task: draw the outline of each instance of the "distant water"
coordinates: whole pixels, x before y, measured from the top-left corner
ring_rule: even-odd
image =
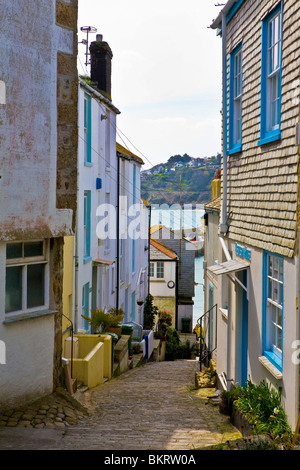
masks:
[[[203,280],[203,256],[195,257],[195,281],[198,285],[195,286],[195,292],[193,312],[193,327],[204,312],[204,303]],[[180,230],[180,210],[174,209],[151,209],[151,225],[161,224],[174,230]],[[182,211],[182,229],[202,229],[203,225],[201,221],[205,211],[200,209],[192,210],[187,209]]]
[[[202,218],[205,210],[196,210],[186,209],[181,212],[179,209],[151,209],[151,224],[153,225],[160,224],[175,230],[180,230],[180,211],[182,215],[182,229],[198,228],[202,228]]]

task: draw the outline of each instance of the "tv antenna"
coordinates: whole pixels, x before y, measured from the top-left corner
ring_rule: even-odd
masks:
[[[91,62],[88,60],[89,52],[89,34],[92,33],[96,33],[97,31],[97,29],[95,27],[91,26],[84,26],[80,28],[82,32],[85,32],[86,34],[86,39],[84,39],[80,42],[85,45],[86,45],[86,51],[85,56],[86,54],[86,60],[85,64],[86,66]]]

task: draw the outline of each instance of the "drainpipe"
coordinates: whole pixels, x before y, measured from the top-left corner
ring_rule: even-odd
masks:
[[[227,82],[226,71],[226,17],[224,13],[222,16],[222,73],[223,77],[222,90],[222,105],[223,127],[223,177],[222,200],[221,216],[220,233],[222,234],[226,234],[228,228],[227,223],[227,115],[226,110],[227,106],[226,99],[226,86]]]
[[[118,311],[119,307],[119,296],[120,266],[119,258],[120,256],[120,245],[119,247],[120,241],[119,237],[120,215],[120,209],[119,205],[120,191],[120,158],[116,152],[117,158],[117,218],[116,225],[117,225],[116,229],[117,233],[117,251],[116,255],[117,271],[116,276],[117,276],[116,297],[116,308]]]
[[[214,29],[219,28],[221,22],[222,27],[222,106],[223,128],[223,133],[222,137],[223,143],[223,173],[222,196],[221,219],[219,228],[220,232],[219,237],[221,245],[227,260],[231,259],[230,254],[227,248],[224,238],[228,230],[227,219],[227,111],[226,113],[227,106],[226,99],[227,81],[226,58],[226,49],[227,33],[226,16],[229,11],[236,2],[236,0],[228,0],[225,6],[211,26]],[[230,390],[231,376],[231,313],[229,308],[228,311],[227,345],[227,390]]]
[[[228,229],[227,222],[227,113],[226,92],[227,88],[226,51],[226,41],[227,37],[226,16],[223,11],[222,18],[222,73],[223,77],[222,92],[222,97],[223,101],[222,105],[223,127],[223,177],[222,200],[221,214],[220,233],[220,241],[227,260],[231,259],[229,252],[224,239],[224,235],[226,234]],[[232,342],[231,333],[231,308],[228,309],[227,336],[227,371],[226,378],[227,390],[230,390],[231,378],[231,347]]]
[[[151,204],[149,204],[148,209],[149,209],[148,216],[148,295],[150,292],[150,247],[151,229]]]
[[[76,206],[75,229],[75,236],[74,259],[74,278],[75,276],[74,283],[75,296],[74,317],[74,330],[77,334],[78,328],[78,269],[79,269],[78,265],[79,261],[78,234],[78,223],[79,201],[79,168],[78,155],[77,157],[77,185],[76,198],[76,202],[77,208]],[[80,103],[80,86],[78,92],[79,97],[78,98]]]

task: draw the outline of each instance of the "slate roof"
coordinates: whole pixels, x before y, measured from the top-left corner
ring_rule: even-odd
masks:
[[[151,250],[152,246],[154,248],[168,257],[168,258],[172,259],[176,259],[178,258],[175,252],[160,242],[159,242],[156,240],[150,239],[150,245],[151,245],[150,250],[151,254],[150,258],[153,259],[155,259],[151,256],[155,254],[155,250]]]

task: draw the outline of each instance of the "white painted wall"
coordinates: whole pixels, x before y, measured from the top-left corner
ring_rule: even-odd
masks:
[[[83,133],[84,105],[84,85],[79,87],[79,146],[78,169],[79,174],[77,239],[78,245],[77,302],[75,313],[78,329],[84,328],[84,321],[81,317],[82,293],[82,286],[89,283],[91,290],[88,303],[92,306],[92,270],[93,260],[104,260],[115,263],[109,265],[99,264],[97,268],[97,308],[116,307],[117,276],[117,240],[116,236],[118,163],[116,152],[116,112],[102,101],[98,100],[91,92],[92,100],[92,165],[84,166],[84,144]],[[135,190],[136,202],[140,204],[140,165],[134,161],[124,159],[120,166],[120,175],[121,195],[123,199],[122,206],[124,217],[121,224],[121,236],[123,236],[123,253],[124,273],[119,282],[119,307],[124,309],[126,314],[125,321],[131,320],[131,303],[132,293],[136,292],[136,302],[140,297],[144,301],[148,291],[148,249],[148,237],[144,239],[138,236],[135,242],[135,261],[134,272],[132,268],[133,245],[130,230],[136,219],[136,214],[129,215],[133,200],[133,166],[136,165],[136,186]],[[86,190],[91,191],[91,261],[84,263],[83,258],[83,195]],[[103,228],[104,213],[102,208],[107,202],[111,207],[111,212],[106,219],[109,223],[110,235],[107,239],[99,234],[99,227]],[[142,203],[140,207],[143,223],[147,224],[146,232],[148,236],[148,209]],[[139,323],[143,322],[142,308],[136,304],[134,320]],[[102,186],[101,190],[96,190],[96,177],[102,178]],[[107,119],[101,119],[101,115],[106,115]]]
[[[39,2],[38,8],[35,0],[29,0],[25,3],[21,0],[1,3],[0,30],[1,52],[0,61],[0,137],[1,143],[0,184],[0,340],[5,346],[5,364],[0,363],[0,409],[18,405],[53,391],[54,334],[54,314],[37,318],[19,317],[18,321],[6,324],[5,303],[6,240],[17,240],[48,239],[52,237],[71,234],[72,211],[56,209],[57,106],[57,50],[73,54],[73,31],[65,30],[55,24],[55,2]],[[45,294],[51,297],[51,291]]]
[[[295,428],[298,416],[298,389],[299,385],[298,372],[298,364],[293,362],[293,356],[300,346],[293,343],[298,337],[297,333],[299,329],[296,306],[297,288],[297,258],[292,259],[284,258],[284,292],[283,335],[283,362],[282,379],[278,380],[258,359],[262,355],[263,295],[262,287],[263,277],[263,250],[248,246],[251,251],[251,259],[249,281],[248,326],[248,377],[253,383],[258,384],[263,380],[277,389],[282,388],[282,400],[290,425]],[[227,281],[224,276],[219,276],[214,292],[218,306],[218,343],[216,356],[217,360],[217,373],[227,372],[227,358],[230,353],[231,378],[236,382],[237,378],[237,366],[239,359],[237,352],[238,335],[237,324],[238,307],[236,293],[238,287],[231,281]],[[231,333],[231,351],[227,350],[228,332],[228,321],[224,313],[222,299],[222,284],[225,280],[228,291],[228,307],[231,317],[230,329]],[[230,253],[234,251],[234,243],[230,239],[228,245]],[[233,258],[240,259],[235,254]]]

